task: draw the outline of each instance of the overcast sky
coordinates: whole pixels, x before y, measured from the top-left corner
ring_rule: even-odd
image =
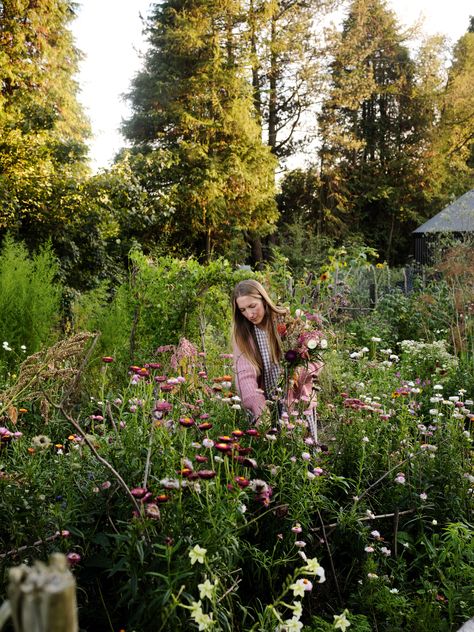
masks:
[[[131,79],[141,65],[140,55],[145,51],[145,41],[142,33],[143,25],[140,14],[145,18],[152,3],[148,0],[79,0],[80,4],[77,18],[72,25],[77,47],[83,52],[84,58],[80,65],[80,72],[77,78],[81,89],[79,97],[91,122],[93,135],[90,145],[91,164],[94,170],[109,166],[116,152],[125,144],[118,130],[121,120],[129,115],[127,107],[121,96],[128,90]],[[429,35],[442,32],[453,43],[467,31],[470,15],[474,15],[474,0],[451,0],[448,4],[434,0],[388,0],[388,6],[396,12],[401,25],[408,26],[423,18],[423,32]]]

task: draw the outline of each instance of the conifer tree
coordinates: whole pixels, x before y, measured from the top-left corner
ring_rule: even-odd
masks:
[[[61,230],[64,223],[70,221],[76,205],[72,192],[78,177],[85,175],[86,139],[89,129],[76,98],[78,87],[74,78],[79,58],[68,24],[74,17],[75,4],[67,0],[42,0],[36,3],[23,0],[3,0],[0,5],[0,232],[7,229],[36,244],[52,232]]]
[[[129,97],[133,113],[123,127],[124,135],[132,143],[134,156],[131,160],[153,200],[155,217],[147,237],[197,252],[205,252],[208,258],[217,245],[220,249],[243,230],[263,234],[271,230],[276,217],[274,198],[274,177],[275,161],[261,139],[261,130],[254,112],[251,87],[243,75],[240,54],[239,6],[231,0],[220,2],[213,0],[168,0],[154,6],[148,30],[148,48],[143,69],[134,79]]]
[[[404,260],[410,249],[409,231],[416,226],[424,205],[424,190],[427,145],[430,135],[433,112],[427,106],[417,87],[416,65],[410,56],[393,13],[388,9],[384,0],[353,0],[334,48],[329,97],[324,102],[319,120],[322,140],[321,157],[322,199],[331,205],[334,201],[333,212],[346,215],[348,231],[362,235],[366,243],[378,250],[383,258],[393,261]]]

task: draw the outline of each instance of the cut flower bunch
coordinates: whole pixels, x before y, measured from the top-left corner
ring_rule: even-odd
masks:
[[[322,320],[319,315],[297,309],[294,316],[288,315],[283,318],[277,325],[277,330],[281,340],[282,345],[283,357],[282,362],[285,368],[289,369],[293,369],[299,366],[307,366],[310,361],[322,361],[321,352],[328,348],[327,336],[321,328]]]

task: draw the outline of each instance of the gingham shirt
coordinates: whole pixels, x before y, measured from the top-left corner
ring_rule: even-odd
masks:
[[[263,365],[263,383],[266,399],[269,400],[274,399],[280,373],[280,365],[272,362],[266,331],[255,326],[254,325],[255,336],[262,359]]]

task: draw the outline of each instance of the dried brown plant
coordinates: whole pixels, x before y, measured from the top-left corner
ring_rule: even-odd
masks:
[[[80,332],[30,356],[21,364],[16,382],[5,391],[0,393],[0,400],[3,404],[1,409],[5,410],[21,397],[21,401],[30,401],[39,400],[43,403],[48,399],[67,398],[72,395],[91,349],[90,343],[93,339],[97,339],[98,335],[90,332]],[[46,412],[46,419],[48,415],[44,403],[41,406],[42,412]]]

